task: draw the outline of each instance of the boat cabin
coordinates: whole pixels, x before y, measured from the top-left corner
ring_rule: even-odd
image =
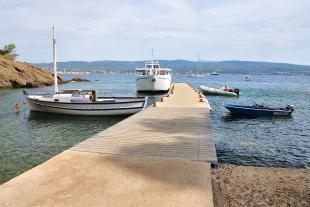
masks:
[[[145,67],[143,68],[137,68],[136,71],[136,75],[170,75],[171,71],[171,69],[165,68],[160,68],[160,65],[158,61],[149,61],[145,62]]]
[[[72,90],[66,90],[58,92],[52,95],[29,95],[31,98],[44,101],[58,102],[67,103],[88,103],[95,102],[97,99],[97,95],[95,90],[84,90],[74,89]]]
[[[59,98],[59,101],[64,102],[70,102],[75,103],[73,102],[87,103],[92,102],[97,100],[97,94],[95,90],[87,90],[75,89],[71,89],[69,90],[65,90],[54,94],[54,101],[57,101],[56,98]]]

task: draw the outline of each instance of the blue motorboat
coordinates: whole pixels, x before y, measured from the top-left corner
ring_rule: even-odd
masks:
[[[252,105],[254,106],[236,105],[232,104],[228,104],[223,106],[233,114],[236,115],[251,116],[255,117],[264,116],[290,116],[294,110],[294,107],[291,105],[289,105],[284,108],[274,108],[263,105],[257,104]]]

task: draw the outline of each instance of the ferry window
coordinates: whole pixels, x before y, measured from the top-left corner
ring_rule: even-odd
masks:
[[[159,68],[159,66],[158,65],[154,65],[154,68]]]
[[[135,74],[140,75],[145,75],[146,71],[142,70],[140,70],[135,72],[137,73]]]

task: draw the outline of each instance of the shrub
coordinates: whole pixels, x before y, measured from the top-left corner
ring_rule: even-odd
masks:
[[[15,60],[15,59],[18,55],[15,50],[16,46],[15,44],[11,43],[6,45],[2,48],[4,49],[0,49],[0,57],[7,58],[5,59]]]

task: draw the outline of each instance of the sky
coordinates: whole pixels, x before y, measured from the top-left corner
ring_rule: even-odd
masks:
[[[0,0],[0,48],[9,43],[17,44],[18,59],[27,62],[37,63],[42,62],[52,62],[52,42],[51,38],[52,26],[56,27],[57,51],[58,61],[132,60],[144,60],[150,58],[152,48],[157,59],[184,59],[197,61],[197,59],[213,61],[228,60],[242,60],[280,62],[310,65],[310,0],[158,0],[108,0]]]

